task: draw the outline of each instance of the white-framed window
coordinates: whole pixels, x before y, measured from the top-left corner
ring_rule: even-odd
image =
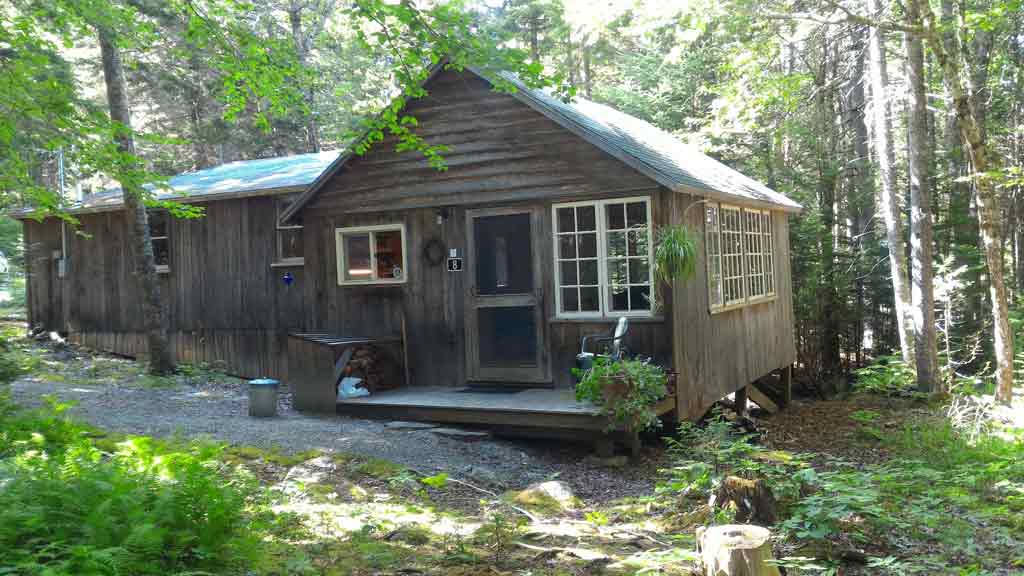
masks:
[[[390,284],[405,283],[407,276],[407,255],[404,223],[383,225],[345,228],[336,228],[337,263],[338,285],[364,284]]]
[[[743,242],[744,237],[742,211],[739,207],[721,205],[720,210],[720,230],[722,250],[724,306],[728,306],[743,302],[746,297],[745,274]]]
[[[294,215],[290,224],[285,226],[279,225],[281,215],[296,199],[298,195],[289,195],[276,198],[275,224],[276,226],[275,251],[274,264],[284,266],[304,264],[303,229],[301,215]]]
[[[148,212],[147,216],[150,232],[150,243],[154,253],[157,273],[167,273],[170,269],[170,244],[169,219],[168,212],[164,210],[153,210]]]
[[[652,216],[649,196],[598,201],[557,204],[553,205],[554,249],[557,315],[561,317],[650,316],[652,307]]]
[[[723,306],[724,300],[724,290],[720,228],[720,212],[717,204],[708,204],[705,213],[705,242],[707,265],[709,300],[711,308],[719,308]]]
[[[766,296],[775,296],[774,242],[772,213],[769,210],[761,212],[764,255],[765,293]]]
[[[770,298],[775,295],[774,260],[774,242],[772,232],[772,212],[714,203],[708,203],[705,209],[705,235],[709,304],[712,311],[718,311]]]

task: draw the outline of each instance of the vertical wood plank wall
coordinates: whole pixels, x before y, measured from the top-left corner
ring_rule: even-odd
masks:
[[[793,330],[792,286],[787,214],[780,212],[773,212],[773,233],[775,245],[776,298],[716,314],[709,313],[709,298],[704,254],[694,277],[686,282],[677,282],[673,289],[675,301],[682,304],[675,307],[672,319],[675,343],[675,365],[684,367],[681,371],[681,392],[677,400],[679,418],[691,419],[700,417],[714,402],[772,371],[794,363],[796,358]],[[703,247],[704,206],[698,205],[687,211],[688,207],[701,199],[686,194],[674,194],[671,198],[671,222],[684,224],[699,235]]]
[[[303,268],[271,268],[276,249],[274,197],[252,197],[205,203],[206,216],[192,220],[170,219],[170,272],[161,276],[161,291],[168,305],[171,345],[179,362],[220,364],[230,372],[246,377],[265,376],[287,378],[287,332],[303,331]],[[68,333],[72,340],[93,348],[137,357],[146,353],[132,248],[124,215],[120,211],[80,215],[79,233],[69,232],[67,276],[59,280],[51,251],[60,249],[60,225],[54,220],[25,223],[30,322]],[[296,277],[290,288],[280,278],[287,269]],[[60,312],[62,298],[68,301],[66,318]]]

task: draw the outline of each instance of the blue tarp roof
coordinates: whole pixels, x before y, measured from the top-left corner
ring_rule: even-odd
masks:
[[[156,196],[161,199],[229,196],[255,192],[288,189],[302,190],[315,180],[339,155],[339,151],[324,152],[226,163],[216,167],[177,175],[170,178],[167,183],[172,188],[160,190]],[[71,208],[71,212],[108,209],[122,206],[122,193],[119,187],[86,196]]]

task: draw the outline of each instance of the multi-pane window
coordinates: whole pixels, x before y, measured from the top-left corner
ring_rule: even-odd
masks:
[[[745,228],[745,248],[746,260],[747,294],[749,298],[764,297],[766,288],[764,268],[765,262],[765,252],[763,244],[762,223],[762,212],[743,210],[743,217]]]
[[[292,223],[285,226],[277,225],[276,234],[275,264],[303,264],[303,228],[301,216],[297,214],[292,219]],[[276,204],[276,217],[275,222],[279,222],[281,214],[295,201],[296,195],[277,198]]]
[[[403,224],[389,225],[348,228],[340,228],[336,230],[336,236],[338,267],[338,284],[367,284],[400,283],[406,280],[405,230]]]
[[[170,242],[168,212],[161,210],[148,212],[148,220],[150,232],[150,241],[154,253],[156,266],[158,272],[165,272],[169,271],[170,258]]]
[[[558,315],[563,316],[648,315],[652,307],[651,240],[651,219],[649,199],[647,197],[554,205],[555,251]]]
[[[772,220],[772,214],[768,211],[761,212],[762,226],[761,230],[763,238],[764,253],[765,295],[769,296],[775,294],[774,246],[774,242]]]
[[[754,210],[708,202],[705,212],[705,238],[710,309],[716,310],[765,299],[775,294],[774,261],[774,243],[772,231],[772,214],[768,211]]]
[[[720,231],[720,212],[717,204],[708,204],[705,214],[705,240],[709,293],[709,301],[712,308],[722,307],[724,300],[721,240]]]
[[[724,305],[728,306],[744,301],[746,297],[744,255],[743,243],[744,238],[742,212],[739,208],[720,206],[720,232],[722,248],[723,280]]]

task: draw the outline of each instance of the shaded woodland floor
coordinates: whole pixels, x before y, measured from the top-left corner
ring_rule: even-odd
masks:
[[[640,461],[598,460],[577,447],[488,439],[472,443],[424,436],[427,432],[389,432],[378,422],[290,415],[270,422],[282,427],[243,428],[231,419],[248,420],[238,382],[211,371],[191,369],[175,379],[152,379],[134,362],[81,351],[21,343],[32,372],[12,383],[14,401],[23,406],[41,406],[44,394],[79,403],[67,412],[90,427],[92,445],[111,452],[131,434],[161,437],[173,447],[197,438],[229,442],[219,459],[254,476],[271,497],[267,508],[278,519],[263,537],[273,542],[250,574],[449,575],[692,574],[697,570],[694,531],[698,526],[733,521],[734,510],[708,507],[708,495],[724,474],[765,479],[779,500],[775,553],[792,574],[1024,574],[1024,455],[1018,430],[1002,429],[1017,441],[967,444],[946,424],[943,406],[908,399],[861,395],[841,400],[797,402],[780,415],[757,419],[758,436],[744,440],[717,435],[713,427],[693,429],[667,444],[649,445]],[[338,442],[354,434],[367,434],[360,442]],[[215,422],[217,410],[236,411]],[[190,428],[180,420],[197,420]]]

